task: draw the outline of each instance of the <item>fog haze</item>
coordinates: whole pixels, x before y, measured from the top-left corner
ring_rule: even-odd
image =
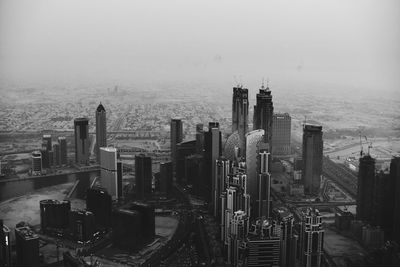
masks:
[[[0,0],[0,77],[3,86],[29,86],[36,83],[61,85],[73,83],[79,85],[123,84],[171,81],[198,82],[233,85],[237,82],[257,88],[261,82],[262,77],[269,77],[273,83],[282,86],[318,87],[322,84],[333,84],[339,91],[348,88],[376,89],[394,93],[400,86],[400,1],[379,1],[362,0],[352,1],[172,1],[42,0]]]

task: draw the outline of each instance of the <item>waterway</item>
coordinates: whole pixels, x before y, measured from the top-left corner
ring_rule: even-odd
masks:
[[[82,197],[85,193],[86,189],[90,186],[91,181],[96,177],[100,175],[100,170],[91,170],[87,171],[72,173],[51,175],[35,177],[31,177],[27,179],[18,179],[3,181],[0,180],[0,202],[4,201],[11,198],[18,197],[42,188],[65,183],[74,182],[79,180],[79,184],[77,188],[77,196]]]

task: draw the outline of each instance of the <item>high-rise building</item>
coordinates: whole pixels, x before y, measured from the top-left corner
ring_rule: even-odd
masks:
[[[40,151],[36,151],[32,152],[32,174],[35,175],[40,175],[42,171],[42,155]]]
[[[322,130],[322,126],[306,124],[303,129],[303,149],[302,153],[303,165],[302,177],[304,185],[305,194],[314,195],[318,194],[320,189],[322,171],[323,149]]]
[[[40,210],[41,228],[42,232],[46,233],[50,233],[55,230],[64,229],[68,228],[69,222],[69,213],[71,209],[71,205],[70,201],[66,200],[61,201],[50,199],[40,200]]]
[[[160,163],[160,191],[168,195],[169,194],[170,194],[172,189],[173,183],[172,163],[172,162],[169,161],[169,162]]]
[[[41,147],[40,151],[42,158],[42,168],[45,169],[50,168],[50,161],[49,154],[49,150],[47,150],[47,145],[46,143],[42,143],[42,147]]]
[[[112,232],[112,236],[113,244],[118,247],[125,248],[131,248],[129,249],[136,248],[141,242],[141,215],[139,211],[127,209],[128,208],[121,208],[113,211]]]
[[[216,160],[221,156],[221,146],[222,138],[221,133],[219,127],[219,123],[215,122],[209,122],[208,132],[205,133],[205,137],[204,139],[205,143],[204,150],[205,180],[204,179],[205,185],[205,189],[207,193],[206,199],[211,202],[211,206],[214,207],[213,199],[213,195],[215,191],[216,185],[217,184],[215,172],[216,165],[215,164]]]
[[[258,187],[257,202],[255,206],[258,208],[257,217],[269,218],[271,214],[271,176],[269,172],[269,167],[270,153],[265,150],[260,150],[258,158],[259,164]]]
[[[53,162],[54,166],[57,166],[61,165],[60,148],[60,144],[58,143],[54,143],[53,146]]]
[[[96,152],[97,162],[101,163],[100,162],[100,148],[103,147],[107,147],[107,138],[106,117],[106,111],[103,105],[100,103],[96,110],[95,116],[96,118]]]
[[[248,89],[243,88],[240,86],[233,88],[232,112],[232,133],[238,132],[240,141],[240,151],[241,155],[245,155],[245,135],[248,131],[248,111],[249,107],[248,102]]]
[[[302,219],[300,236],[301,248],[301,267],[322,267],[323,245],[324,231],[322,225],[322,216],[320,215],[318,210],[307,209],[307,211],[303,212]]]
[[[389,234],[392,232],[393,224],[394,207],[395,189],[395,180],[391,177],[389,172],[380,171],[379,173],[376,173],[374,180],[372,200],[373,198],[373,205],[370,209],[373,211],[372,220],[372,224],[379,226]]]
[[[365,155],[359,159],[358,189],[357,196],[357,208],[356,206],[357,219],[360,220],[371,222],[373,218],[373,195],[374,191],[375,169],[375,159],[369,155]]]
[[[25,266],[34,267],[40,267],[39,256],[39,239],[38,235],[33,232],[29,227],[16,227],[15,230],[16,247],[17,261],[17,267],[27,267]]]
[[[205,197],[207,194],[205,187],[204,178],[203,172],[204,174],[204,168],[203,155],[200,155],[197,154],[186,157],[185,170],[185,175],[187,178],[187,182],[192,185],[193,191],[192,189],[193,194],[198,196]]]
[[[253,125],[253,130],[262,129],[265,131],[264,142],[269,144],[269,152],[271,152],[272,143],[271,143],[273,132],[273,109],[274,111],[271,92],[268,86],[265,88],[263,84],[256,97],[256,105],[254,106]]]
[[[60,164],[63,165],[67,164],[67,147],[66,138],[62,136],[63,137],[58,137],[58,141],[60,148]]]
[[[3,220],[0,219],[0,267],[12,267],[11,262],[12,264],[11,251],[11,235],[10,230],[7,226],[3,224]]]
[[[204,133],[203,124],[196,124],[196,153],[201,155],[203,153],[204,147]]]
[[[151,194],[152,190],[152,161],[151,157],[148,157],[143,154],[142,154],[135,156],[135,170],[136,192],[136,197],[139,199],[143,199],[147,197]]]
[[[52,136],[49,134],[44,134],[42,140],[43,144],[45,144],[47,152],[48,151],[52,150]]]
[[[214,183],[216,184],[212,187],[214,187],[213,198],[213,211],[214,217],[215,217],[219,218],[221,213],[220,204],[220,197],[221,193],[225,191],[227,186],[228,175],[230,172],[230,161],[223,157],[221,157],[215,161],[216,166],[215,169],[215,178]]]
[[[176,170],[177,160],[177,144],[182,142],[183,140],[183,129],[182,120],[180,119],[171,119],[170,128],[170,133],[171,153],[171,159],[173,167],[173,172],[174,174]]]
[[[108,193],[112,196],[112,199],[120,199],[122,196],[122,163],[118,162],[117,157],[118,152],[116,148],[112,147],[100,147],[99,151],[100,153],[101,182],[102,187],[106,188]]]
[[[85,242],[92,239],[95,231],[95,218],[93,213],[89,211],[79,210],[73,210],[75,211],[70,211],[69,215],[70,227],[70,231],[72,234],[75,240],[83,242]]]
[[[400,243],[400,190],[400,156],[396,156],[391,160],[390,169],[390,175],[392,180],[395,181],[395,189],[394,200],[393,221],[393,238],[399,245]]]
[[[291,116],[287,113],[274,113],[273,116],[272,139],[271,138],[272,147],[272,151],[271,151],[273,155],[287,155],[291,153],[291,147],[290,149],[291,139]]]
[[[75,146],[75,162],[81,164],[86,164],[86,166],[89,162],[89,125],[88,127],[89,122],[87,118],[77,118],[74,120],[74,124]]]
[[[95,222],[97,226],[105,228],[110,227],[111,223],[112,199],[105,189],[101,188],[88,188],[86,196],[86,209],[94,214]]]
[[[176,165],[175,172],[176,182],[180,184],[186,184],[187,182],[187,178],[185,175],[185,171],[186,157],[187,157],[196,153],[196,143],[195,139],[190,141],[182,142],[178,144],[177,143],[176,156]]]
[[[288,267],[295,266],[295,255],[293,256],[291,255],[293,239],[292,241],[294,221],[293,213],[292,215],[287,208],[283,206],[280,206],[273,209],[273,216],[276,221],[281,228],[280,242],[281,246],[280,253],[280,267]]]
[[[246,252],[247,256],[245,260],[245,266],[250,267],[254,266],[261,267],[275,267],[280,266],[280,242],[281,244],[279,226],[273,221],[260,219],[255,222],[252,226],[249,232],[248,238],[246,244]]]
[[[249,230],[249,218],[247,214],[242,210],[238,210],[233,213],[230,222],[229,229],[229,233],[227,241],[228,245],[227,246],[227,263],[233,266],[239,266],[243,260],[244,256],[245,240],[248,234]]]

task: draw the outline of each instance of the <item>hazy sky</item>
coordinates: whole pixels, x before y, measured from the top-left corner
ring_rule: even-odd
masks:
[[[349,0],[323,1],[319,0],[267,1],[198,1],[70,0],[0,0],[0,79],[22,86],[39,81],[51,82],[60,85],[71,81],[86,84],[117,83],[124,84],[157,81],[203,81],[209,83],[235,83],[234,78],[252,86],[260,83],[262,77],[270,77],[274,84],[313,84],[330,83],[345,87],[349,86],[392,91],[400,89],[400,0]]]

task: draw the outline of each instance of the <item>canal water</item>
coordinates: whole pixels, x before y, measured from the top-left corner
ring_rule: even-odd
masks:
[[[100,176],[100,170],[92,170],[90,171],[81,172],[66,174],[61,174],[28,178],[30,179],[26,179],[7,181],[0,181],[0,202],[1,202],[14,197],[18,197],[28,193],[42,188],[56,185],[65,183],[74,182],[79,180],[79,184],[77,188],[77,197],[83,197],[87,188],[89,187],[91,182],[96,177]]]

